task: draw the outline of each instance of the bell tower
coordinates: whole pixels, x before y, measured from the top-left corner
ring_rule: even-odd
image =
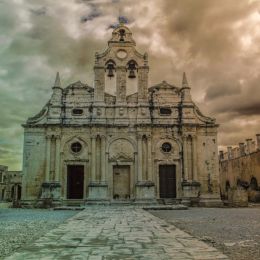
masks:
[[[149,70],[148,63],[148,55],[145,53],[144,55],[139,53],[135,48],[136,44],[132,36],[132,31],[122,23],[121,23],[112,31],[112,37],[108,42],[108,48],[102,53],[97,53],[96,56],[94,69],[95,75],[94,106],[101,106],[104,101],[104,92],[108,93],[116,97],[116,103],[115,120],[119,122],[120,118],[125,119],[128,117],[126,98],[128,95],[137,94],[138,102],[142,108],[138,109],[138,113],[142,118],[146,113],[143,105],[148,105],[148,74]],[[149,112],[146,116],[149,117]]]

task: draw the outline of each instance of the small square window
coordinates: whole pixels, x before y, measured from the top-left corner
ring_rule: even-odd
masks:
[[[83,109],[75,108],[72,110],[72,114],[75,115],[82,115],[83,113]]]
[[[172,110],[170,108],[166,107],[162,107],[161,109],[160,107],[160,114],[163,115],[171,115],[172,114]]]

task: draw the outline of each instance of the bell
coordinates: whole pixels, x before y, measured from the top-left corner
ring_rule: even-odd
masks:
[[[123,29],[119,30],[119,32],[120,37],[119,41],[124,41],[125,34],[125,30]]]
[[[108,72],[108,77],[114,77],[113,70],[114,69],[109,69]]]
[[[130,70],[129,72],[129,76],[127,77],[132,78],[136,78],[134,70]]]

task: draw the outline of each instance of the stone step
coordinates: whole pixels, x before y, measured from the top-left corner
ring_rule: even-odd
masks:
[[[142,208],[145,210],[187,210],[188,208],[187,206],[180,204],[176,205],[156,205],[146,206]]]
[[[70,199],[68,200],[63,200],[62,204],[65,206],[77,206],[77,207],[85,205],[85,200],[79,199],[80,200],[76,199]]]
[[[181,204],[181,199],[171,198],[165,198],[161,199],[157,199],[158,204],[163,205],[176,205]]]

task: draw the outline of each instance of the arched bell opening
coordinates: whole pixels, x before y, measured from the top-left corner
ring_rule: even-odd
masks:
[[[138,65],[136,61],[135,60],[131,60],[127,63],[126,68],[127,73],[126,74],[127,88],[126,93],[127,91],[127,95],[130,95],[137,92],[138,90]]]
[[[105,92],[106,92],[112,95],[116,95],[116,63],[111,59],[107,61],[105,65]]]

